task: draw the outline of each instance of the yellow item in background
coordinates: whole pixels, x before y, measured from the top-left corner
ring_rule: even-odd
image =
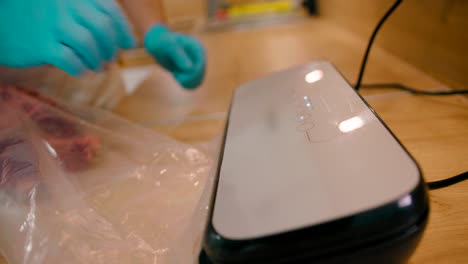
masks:
[[[229,18],[238,18],[248,16],[260,15],[265,14],[284,13],[289,12],[294,10],[294,6],[292,1],[282,0],[266,2],[257,3],[237,4],[232,6],[228,8],[227,12]]]

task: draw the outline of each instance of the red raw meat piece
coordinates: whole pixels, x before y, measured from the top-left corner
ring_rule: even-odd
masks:
[[[86,135],[78,137],[62,139],[58,137],[56,138],[48,138],[48,142],[57,154],[59,158],[63,163],[66,169],[70,171],[79,171],[85,169],[89,167],[91,162],[95,159],[97,155],[97,151],[100,147],[100,143],[97,137]]]
[[[98,137],[94,135],[86,134],[71,120],[64,116],[60,116],[49,109],[52,107],[62,112],[67,113],[65,109],[60,108],[55,102],[33,91],[6,86],[0,86],[0,103],[7,103],[12,109],[17,109],[25,114],[34,121],[42,132],[45,140],[56,154],[56,158],[60,160],[66,169],[70,171],[78,171],[88,168],[93,160],[95,159],[100,148],[100,141]]]

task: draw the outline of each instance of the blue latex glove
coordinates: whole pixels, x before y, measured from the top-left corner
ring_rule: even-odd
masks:
[[[72,75],[78,75],[86,69],[99,70],[103,61],[109,61],[114,57],[118,48],[131,48],[135,43],[131,34],[129,26],[116,3],[112,0],[0,0],[0,65],[11,67],[20,68],[51,64]]]
[[[204,79],[206,63],[205,56],[205,50],[199,41],[189,36],[172,32],[166,27],[160,24],[156,24],[145,34],[144,44],[146,49],[157,61],[161,65],[166,69],[173,74],[174,78],[184,87],[188,89],[192,89],[198,87]]]

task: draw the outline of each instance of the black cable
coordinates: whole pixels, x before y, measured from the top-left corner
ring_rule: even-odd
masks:
[[[401,4],[402,0],[396,0],[394,3],[381,19],[374,30],[372,34],[365,52],[364,56],[359,73],[358,79],[355,88],[357,91],[360,88],[363,76],[370,51],[371,48],[374,40],[378,32],[384,23],[387,19],[394,11],[397,7]]]
[[[433,90],[435,91],[427,90],[420,90],[412,88],[402,84],[396,83],[376,83],[374,84],[363,84],[362,83],[361,88],[371,88],[375,89],[388,88],[397,89],[409,92],[413,94],[421,95],[438,96],[444,96],[460,94],[468,94],[468,89],[456,90]]]
[[[455,176],[445,179],[437,181],[432,182],[428,182],[426,183],[428,187],[430,190],[434,190],[444,188],[458,183],[464,181],[468,179],[468,171],[465,171],[465,172]]]
[[[402,2],[402,0],[396,0],[390,8],[384,15],[379,22],[373,32],[367,46],[362,62],[355,88],[357,91],[361,88],[391,88],[403,90],[409,92],[413,94],[426,95],[435,95],[439,96],[443,95],[468,94],[468,90],[467,89],[451,91],[428,91],[415,89],[398,83],[389,83],[367,84],[362,85],[362,80],[365,70],[366,65],[371,48],[375,38],[378,32],[384,23],[388,18]],[[444,188],[458,183],[464,181],[468,179],[468,171],[460,174],[449,178],[437,181],[431,182],[426,183],[430,190],[434,190]]]

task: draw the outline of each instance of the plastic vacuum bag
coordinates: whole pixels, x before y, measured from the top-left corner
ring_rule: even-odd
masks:
[[[107,112],[57,103],[32,92],[8,86],[0,86],[0,195],[0,250],[10,264],[107,263],[131,264],[195,263],[205,222],[212,181],[210,170],[213,162],[209,155],[197,149],[122,120]]]
[[[103,64],[103,70],[99,72],[94,72],[88,71],[78,78],[73,77],[58,69],[49,65],[30,68],[20,69],[11,68],[0,66],[0,83],[24,87],[31,87],[40,92],[69,102],[79,103],[101,108],[110,109],[114,108],[125,95],[125,84],[121,76],[120,67],[114,63]]]

